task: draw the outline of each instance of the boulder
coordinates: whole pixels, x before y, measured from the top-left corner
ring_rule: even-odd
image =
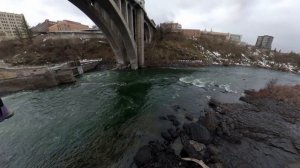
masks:
[[[135,164],[139,167],[143,167],[143,166],[148,164],[152,161],[151,148],[148,146],[143,146],[143,147],[139,149],[139,150],[134,158],[134,160]]]
[[[190,121],[193,121],[194,118],[193,115],[192,115],[188,113],[186,113],[185,116],[186,119]]]
[[[216,116],[216,113],[214,112],[208,112],[207,114],[206,112],[203,122],[203,124],[209,131],[214,132],[215,132],[216,129],[218,125],[218,120]]]
[[[197,152],[202,152],[206,150],[206,145],[205,145],[201,143],[196,142],[196,141],[191,140],[190,139],[189,144],[192,145]]]
[[[207,128],[198,123],[192,123],[188,124],[184,124],[183,126],[184,132],[188,135],[190,139],[201,143],[208,144],[211,142],[211,138],[210,133],[207,129]]]
[[[166,140],[168,142],[169,142],[173,141],[173,137],[167,132],[162,132],[161,134],[162,138]]]

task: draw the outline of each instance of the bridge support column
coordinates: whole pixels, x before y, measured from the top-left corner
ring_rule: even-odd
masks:
[[[129,5],[128,8],[128,22],[130,30],[132,34],[133,36],[134,34],[134,27],[133,23],[134,25],[133,16],[133,9],[131,5]]]
[[[138,60],[138,64],[140,68],[144,67],[144,13],[143,9],[140,9],[140,8],[136,10],[136,26],[135,24],[136,30],[135,35],[136,39],[137,49]]]
[[[122,14],[127,24],[128,22],[128,17],[127,4],[128,4],[127,0],[120,0],[122,1],[121,5],[122,3],[122,11],[121,9],[122,13]]]

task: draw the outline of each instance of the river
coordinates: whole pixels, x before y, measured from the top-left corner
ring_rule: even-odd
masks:
[[[82,167],[133,167],[132,159],[139,147],[145,144],[150,140],[160,139],[160,133],[169,127],[168,123],[160,121],[159,117],[171,114],[179,116],[180,122],[184,121],[184,114],[188,113],[197,118],[203,114],[203,110],[208,107],[207,102],[210,97],[215,98],[224,102],[237,102],[245,89],[256,89],[263,88],[270,79],[277,79],[280,84],[300,84],[300,76],[294,74],[261,69],[242,67],[207,67],[203,68],[172,68],[150,69],[135,71],[106,71],[89,73],[82,76],[76,84],[44,90],[17,93],[3,98],[6,105],[15,112],[15,116],[0,123],[0,168],[23,168]],[[180,109],[175,108],[180,105]]]

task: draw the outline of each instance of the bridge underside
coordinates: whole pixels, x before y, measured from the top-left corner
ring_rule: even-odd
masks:
[[[131,69],[137,69],[144,66],[144,39],[150,41],[151,35],[145,35],[145,32],[150,33],[151,32],[144,19],[144,10],[134,2],[129,0],[68,0],[72,3],[85,13],[104,33],[108,41],[109,42],[116,57],[116,60],[119,68],[127,67],[130,63]]]

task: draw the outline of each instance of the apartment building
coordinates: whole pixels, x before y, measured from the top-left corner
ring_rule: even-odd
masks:
[[[22,30],[23,28],[23,19],[24,15],[22,14],[16,14],[12,13],[0,12],[0,40],[11,39],[16,38],[17,36],[17,34],[16,27],[18,30]]]
[[[271,49],[272,47],[272,45],[274,38],[273,36],[265,35],[263,36],[258,36],[257,40],[256,45],[257,48],[266,49]]]

